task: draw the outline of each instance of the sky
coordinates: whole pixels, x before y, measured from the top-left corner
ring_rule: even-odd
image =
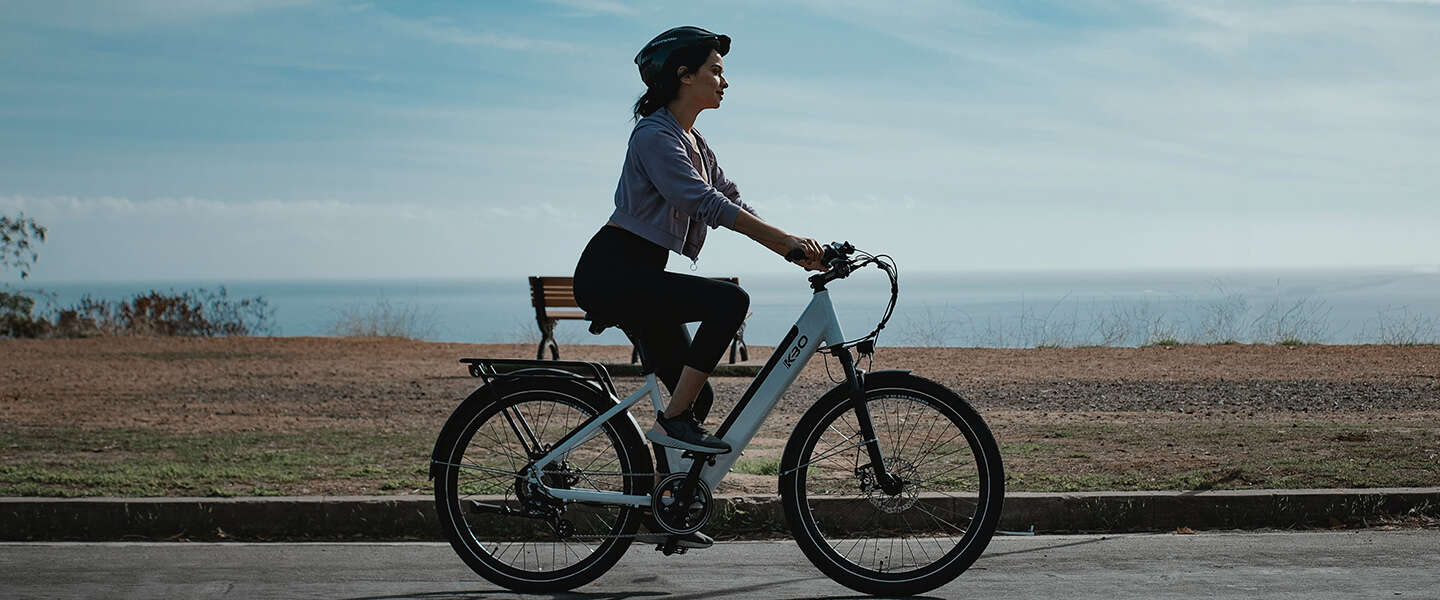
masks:
[[[1346,2],[1065,1],[899,2],[860,1],[671,3],[583,0],[536,2],[363,2],[346,0],[0,1],[0,214],[24,213],[50,228],[31,281],[500,277],[570,273],[583,246],[609,215],[641,84],[632,59],[642,44],[670,26],[695,25],[732,36],[725,105],[697,120],[729,177],[763,218],[788,232],[891,254],[905,270],[1233,269],[1440,265],[1440,73],[1440,1]],[[674,254],[671,270],[726,275],[786,272],[794,267],[736,232],[713,230],[697,265]]]

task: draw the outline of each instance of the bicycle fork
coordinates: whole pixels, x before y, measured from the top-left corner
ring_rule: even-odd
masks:
[[[848,348],[837,348],[834,353],[839,360],[849,385],[851,402],[870,461],[870,468],[874,474],[876,482],[885,493],[892,496],[900,493],[905,485],[903,480],[887,471],[883,454],[876,436],[871,415],[868,408],[864,391],[863,373],[858,373],[854,365],[854,358]]]

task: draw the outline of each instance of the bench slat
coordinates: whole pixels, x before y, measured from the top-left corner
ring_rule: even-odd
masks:
[[[582,311],[566,311],[546,310],[545,313],[547,318],[559,320],[567,319],[584,320],[586,313]]]

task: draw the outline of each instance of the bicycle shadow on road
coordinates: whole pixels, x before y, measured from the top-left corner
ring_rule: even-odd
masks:
[[[652,591],[634,592],[594,593],[570,592],[545,593],[537,594],[524,594],[503,589],[482,589],[471,591],[432,592],[412,594],[396,594],[372,596],[349,597],[341,600],[472,600],[478,598],[490,598],[504,594],[529,598],[560,600],[628,600],[632,599],[669,596],[665,593]]]
[[[1005,556],[1028,553],[1040,552],[1044,551],[1092,544],[1110,540],[1115,538],[1108,536],[1098,538],[1066,543],[1054,544],[1044,546],[1004,552],[987,552],[982,555],[979,560],[982,561],[988,558],[994,558]]]
[[[704,591],[673,593],[660,591],[610,592],[601,593],[563,592],[543,594],[524,594],[502,589],[488,589],[469,591],[437,592],[351,597],[342,600],[471,600],[477,598],[490,598],[500,595],[509,595],[517,597],[556,600],[628,600],[644,598],[662,598],[666,600],[703,600],[711,598],[744,596],[748,597],[763,596],[766,589],[793,585],[813,581],[829,581],[824,577],[807,577],[762,583],[753,585]],[[828,600],[884,600],[885,597],[862,595],[845,595],[841,596],[809,596],[813,598]],[[941,600],[935,597],[919,596],[907,596],[907,598],[923,600]]]

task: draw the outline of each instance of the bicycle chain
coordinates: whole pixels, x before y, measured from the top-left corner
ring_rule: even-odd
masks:
[[[486,472],[506,476],[517,476],[521,474],[494,467],[450,463],[442,461],[432,460],[432,464],[448,467],[454,467],[463,470]],[[605,472],[583,471],[567,471],[556,473],[596,476],[644,477],[665,476],[672,474],[663,472]]]

